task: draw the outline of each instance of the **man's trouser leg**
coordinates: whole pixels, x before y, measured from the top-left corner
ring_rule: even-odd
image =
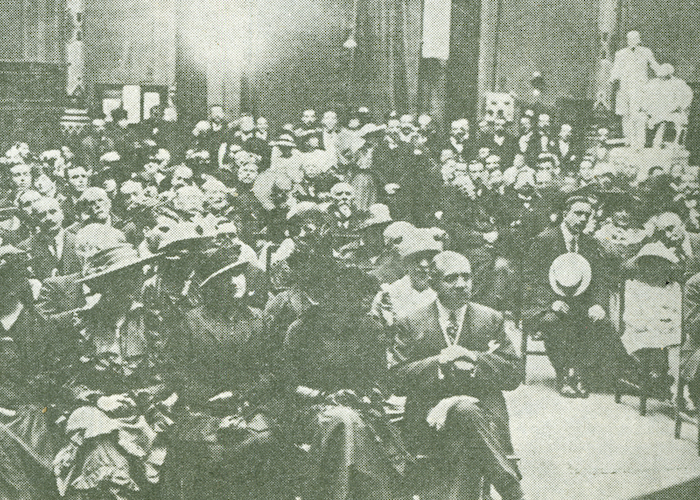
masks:
[[[539,330],[542,334],[546,352],[556,374],[559,386],[568,374],[568,360],[567,349],[569,333],[567,322],[555,313],[551,312],[546,314],[539,323]]]
[[[481,476],[487,479],[496,489],[504,500],[519,500],[523,496],[519,481],[520,474],[508,458],[506,450],[486,410],[482,409],[479,404],[468,401],[461,401],[449,410],[444,430],[439,431],[441,435],[436,449],[430,451],[437,454],[439,473],[435,480],[443,485],[436,484],[430,493],[436,493],[436,489],[442,489],[442,496],[428,496],[428,498],[439,498],[447,500],[470,500],[479,498],[479,488]]]

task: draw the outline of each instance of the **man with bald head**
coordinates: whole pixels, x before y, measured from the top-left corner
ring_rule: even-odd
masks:
[[[407,396],[405,417],[408,442],[416,453],[428,455],[435,470],[420,497],[430,499],[474,499],[479,497],[480,478],[485,477],[496,489],[504,500],[521,500],[523,496],[517,469],[507,458],[512,451],[507,411],[502,391],[516,389],[522,378],[519,359],[505,332],[502,314],[487,307],[471,302],[472,276],[469,260],[457,252],[445,251],[436,255],[431,262],[430,283],[437,295],[437,300],[399,319],[393,347],[389,357],[396,383],[395,392]]]
[[[361,224],[367,219],[368,215],[366,212],[358,210],[355,203],[356,195],[356,191],[354,187],[348,183],[340,182],[332,186],[330,193],[331,194],[332,202],[328,210],[332,216],[334,222],[331,231],[334,249],[338,249],[352,242],[356,242],[359,238],[358,230]]]

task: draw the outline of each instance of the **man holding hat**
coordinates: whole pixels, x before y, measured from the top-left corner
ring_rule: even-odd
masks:
[[[562,214],[563,221],[560,225],[547,228],[534,239],[529,251],[524,258],[523,273],[523,326],[527,334],[542,333],[547,353],[556,373],[558,387],[562,395],[569,397],[587,397],[589,382],[607,376],[598,372],[605,364],[613,328],[607,317],[608,292],[607,273],[600,247],[595,239],[583,232],[593,213],[592,203],[586,196],[572,196],[566,201]]]

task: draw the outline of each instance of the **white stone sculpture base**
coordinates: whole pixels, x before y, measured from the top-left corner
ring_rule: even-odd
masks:
[[[683,165],[685,173],[693,173],[696,177],[698,174],[698,167],[690,167],[688,162],[690,153],[682,148],[645,148],[638,150],[628,147],[620,147],[611,150],[606,171],[618,172],[627,166],[636,167],[638,181],[643,181],[647,176],[648,172],[651,167],[658,166],[662,167],[667,174],[672,165]]]

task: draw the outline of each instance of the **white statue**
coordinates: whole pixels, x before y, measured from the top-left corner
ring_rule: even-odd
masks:
[[[672,65],[667,63],[661,65],[658,72],[658,77],[649,81],[645,88],[642,107],[648,118],[647,127],[655,132],[653,147],[660,147],[667,129],[671,124],[674,129],[674,135],[671,141],[674,145],[679,145],[682,140],[682,135],[688,123],[688,117],[693,94],[692,89],[681,79],[674,76],[674,69]]]
[[[619,88],[616,95],[616,113],[622,117],[623,134],[631,146],[636,149],[644,148],[646,129],[646,118],[641,109],[642,100],[645,86],[649,80],[649,69],[657,73],[659,66],[652,52],[649,48],[641,46],[640,34],[636,31],[630,31],[627,35],[627,47],[616,52],[613,66],[610,77],[610,82],[619,81]]]

